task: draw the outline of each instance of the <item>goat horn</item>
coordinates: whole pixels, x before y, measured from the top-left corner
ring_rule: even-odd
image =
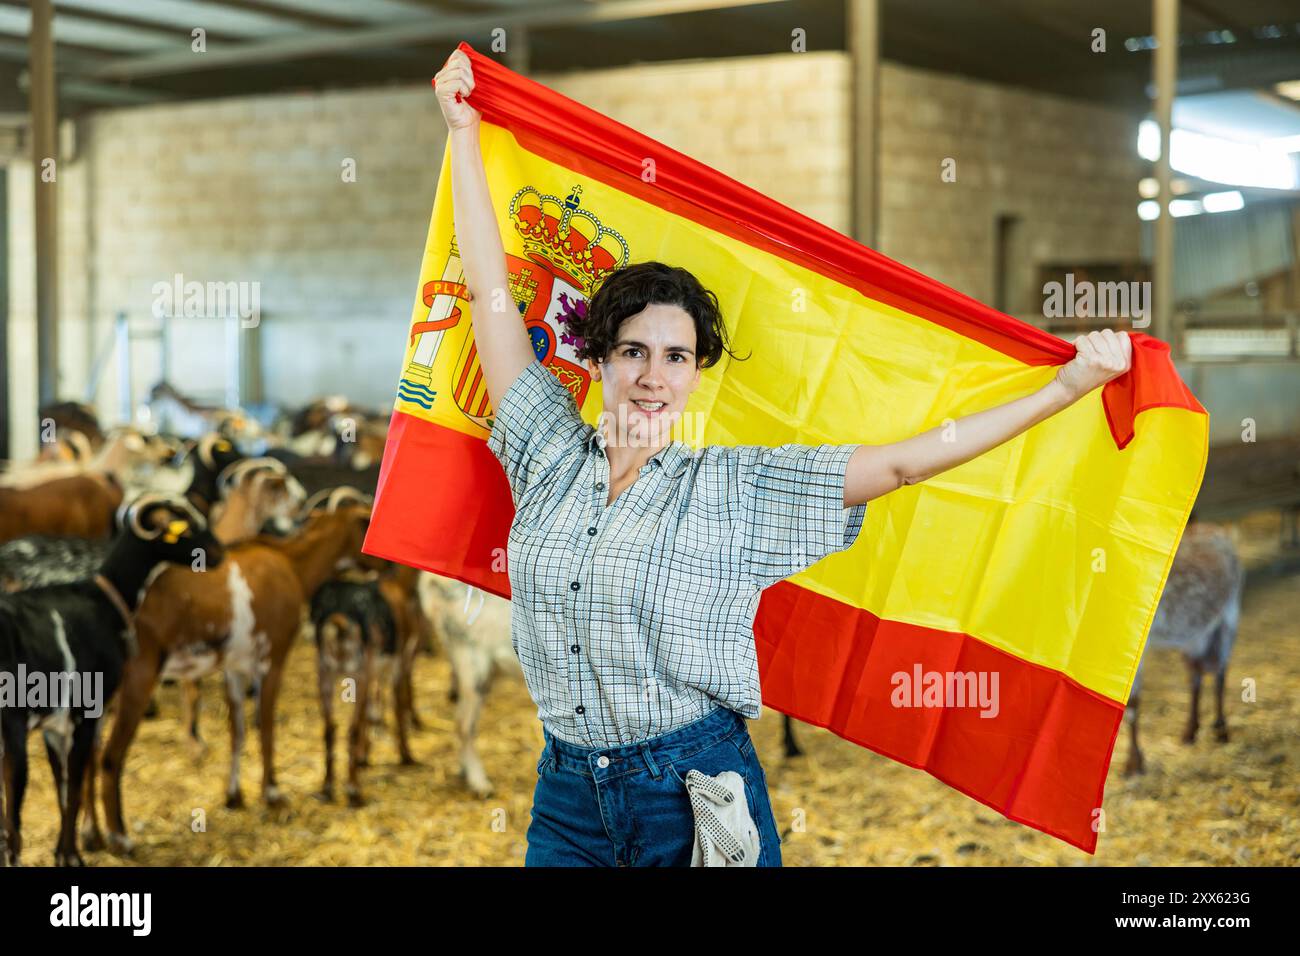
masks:
[[[224,498],[228,494],[230,487],[238,484],[245,480],[252,472],[264,470],[275,472],[282,475],[287,475],[287,469],[283,462],[271,457],[258,457],[260,458],[243,459],[226,466],[219,474],[217,478],[217,487],[220,497]]]
[[[213,446],[221,437],[215,432],[211,432],[201,437],[196,446],[197,455],[200,461],[206,468],[211,469],[215,468],[215,462],[212,456]]]
[[[143,508],[160,503],[171,503],[175,500],[167,495],[155,492],[148,492],[140,495],[128,502],[124,502],[119,509],[119,523],[130,530],[134,535],[144,540],[151,540],[157,537],[162,533],[162,529],[156,529],[151,532],[144,529],[140,523],[140,513]]]
[[[318,505],[332,494],[333,489],[322,489],[313,494],[305,501],[300,509],[300,517],[304,517],[310,514]]]
[[[352,500],[362,504],[371,505],[374,499],[351,486],[344,485],[329,489],[323,489],[310,496],[304,503],[300,509],[300,517],[306,517],[315,509],[325,503],[327,511],[333,514],[344,500]]]
[[[207,529],[208,525],[208,520],[193,504],[187,497],[181,496],[174,496],[171,500],[178,504],[180,507],[189,513],[195,526],[201,530]]]
[[[83,461],[93,457],[93,450],[89,439],[82,431],[75,429],[69,429],[66,435],[65,439],[74,456],[74,460]]]
[[[186,497],[176,495],[154,492],[146,492],[119,507],[119,523],[124,524],[137,536],[145,540],[151,540],[162,534],[163,529],[147,530],[139,523],[142,509],[158,504],[165,504],[188,513],[194,525],[200,529],[207,529],[207,520]]]
[[[329,511],[333,513],[346,498],[364,504],[369,504],[367,496],[354,487],[345,485],[334,488],[329,497]]]

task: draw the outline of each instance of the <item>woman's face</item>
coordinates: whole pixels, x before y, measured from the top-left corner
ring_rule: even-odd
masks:
[[[604,411],[607,417],[606,435],[609,442],[637,447],[661,448],[671,439],[670,430],[684,412],[687,400],[699,383],[701,371],[697,364],[695,324],[688,312],[678,306],[653,304],[621,323],[616,339],[603,363],[587,362],[593,379],[602,382]]]

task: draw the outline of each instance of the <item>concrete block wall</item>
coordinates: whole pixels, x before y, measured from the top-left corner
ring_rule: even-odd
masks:
[[[109,338],[114,314],[125,310],[142,329],[150,325],[155,282],[186,281],[260,283],[261,341],[266,399],[292,405],[332,391],[385,408],[392,399],[446,132],[430,87],[423,85],[245,98],[105,111],[84,122],[78,156],[61,174],[62,395],[79,398],[89,378],[93,350]],[[1106,108],[885,64],[882,79],[882,252],[980,299],[992,296],[994,217],[1019,212],[1025,222],[1025,271],[1044,259],[1133,257],[1138,244],[1132,119]],[[846,53],[828,52],[658,64],[538,77],[543,82],[844,233],[850,229],[850,65]],[[34,451],[34,337],[31,317],[30,190],[20,172],[10,177],[11,297],[12,408],[16,458]],[[181,387],[212,398],[221,386],[221,335],[215,319],[177,323],[172,376]],[[133,353],[134,391],[140,399],[157,378],[157,347],[143,343]],[[110,421],[116,414],[117,381],[110,366],[96,394],[100,409]],[[940,162],[949,155],[957,160],[957,182],[940,181]],[[343,160],[356,160],[356,183],[342,181]]]
[[[1136,185],[1143,172],[1136,150],[1137,119],[1113,109],[887,64],[882,71],[881,110],[881,249],[892,257],[984,302],[993,302],[995,230],[998,215],[1019,216],[1023,233],[1016,244],[1020,254],[1009,265],[1014,293],[1006,310],[1025,317],[1041,313],[1041,289],[1036,287],[1036,266],[1045,262],[1138,257],[1140,237]],[[955,161],[955,181],[945,182],[941,174],[946,159]]]

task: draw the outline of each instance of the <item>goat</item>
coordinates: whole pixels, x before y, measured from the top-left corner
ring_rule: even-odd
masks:
[[[475,746],[478,721],[485,698],[495,677],[500,673],[522,674],[511,636],[510,602],[455,580],[421,571],[418,587],[421,604],[434,630],[441,638],[452,667],[453,693],[456,704],[456,726],[460,750],[460,771],[469,789],[478,796],[489,796],[493,790]]]
[[[422,648],[432,651],[432,626],[421,605],[418,591],[419,569],[391,562],[382,562],[384,567],[379,580],[380,592],[387,602],[398,625],[399,654],[392,684],[395,695],[395,706],[398,723],[399,747],[406,754],[406,731],[401,722],[404,717],[410,728],[424,729],[414,702],[413,674],[415,657]],[[381,682],[379,715],[383,713],[382,693],[385,685]]]
[[[53,423],[56,435],[61,438],[68,437],[75,433],[86,440],[89,448],[98,449],[105,439],[94,407],[84,403],[72,401],[60,401],[41,406],[38,410],[38,418],[43,429],[49,423]]]
[[[199,576],[180,568],[168,568],[157,578],[135,617],[139,651],[126,665],[118,711],[101,763],[104,805],[110,848],[120,852],[131,852],[122,813],[121,776],[127,752],[158,676],[197,678],[219,667],[224,671],[231,733],[231,765],[226,795],[227,808],[243,807],[239,776],[244,729],[243,704],[247,687],[257,686],[261,743],[263,800],[272,807],[285,802],[276,784],[274,765],[274,719],[285,663],[306,616],[306,602],[331,575],[340,561],[357,561],[369,519],[369,509],[347,508],[311,515],[297,535],[282,539],[262,536],[227,548],[221,572]],[[88,824],[97,831],[96,819]]]
[[[333,800],[335,732],[333,714],[335,690],[341,678],[351,679],[356,692],[354,712],[349,732],[347,800],[351,806],[362,806],[358,768],[368,765],[370,739],[367,724],[382,723],[385,687],[393,686],[399,755],[402,766],[416,764],[409,747],[409,728],[418,724],[413,702],[413,662],[423,631],[423,617],[414,594],[415,570],[373,558],[369,563],[382,569],[383,573],[336,579],[325,584],[312,599],[311,620],[318,656],[318,675],[325,750],[325,776],[319,795],[326,800]],[[314,494],[303,508],[306,513],[354,505],[369,507],[372,498],[344,485]]]
[[[369,568],[379,573],[374,585],[389,608],[388,613],[395,623],[398,647],[393,658],[381,657],[377,665],[378,677],[367,699],[368,721],[374,725],[382,725],[386,702],[385,694],[390,685],[393,691],[399,751],[403,765],[415,763],[409,751],[409,729],[423,727],[414,705],[413,680],[414,659],[420,647],[431,642],[430,625],[422,610],[417,590],[419,570],[367,555],[363,563]],[[346,503],[359,504],[369,508],[374,498],[351,486],[344,485],[318,491],[309,498],[303,508],[304,514],[324,508],[332,511]],[[369,736],[362,737],[361,767],[367,765]]]
[[[56,457],[39,459],[31,463],[17,465],[11,462],[0,476],[0,486],[12,488],[31,488],[56,479],[88,474],[110,475],[120,485],[126,485],[134,468],[146,459],[149,449],[145,439],[137,430],[123,427],[112,430],[97,452],[91,452],[88,440],[78,432],[69,433],[71,443],[83,450],[71,458]]]
[[[151,389],[148,404],[151,415],[172,433],[184,438],[194,438],[214,432],[233,443],[252,448],[263,440],[262,428],[255,418],[242,409],[230,409],[196,403],[167,382],[160,382]]]
[[[349,805],[356,807],[363,805],[358,769],[367,758],[368,701],[384,667],[381,660],[393,661],[398,651],[397,623],[373,576],[360,580],[337,579],[326,582],[311,599],[311,617],[317,648],[317,672],[324,733],[325,773],[319,796],[332,802],[334,794],[334,751],[335,747],[334,702],[342,680],[351,680],[355,705],[348,736],[348,775],[346,793]]]
[[[219,478],[226,469],[234,465],[244,457],[232,442],[215,433],[207,433],[197,442],[188,456],[193,464],[192,478],[185,494],[200,511],[206,514],[220,497]]]
[[[14,592],[57,583],[65,583],[91,578],[106,556],[111,545],[110,541],[69,536],[29,535],[0,544],[0,591]]]
[[[267,523],[291,522],[307,498],[306,491],[281,462],[269,457],[241,459],[218,474],[217,483],[219,502],[213,506],[212,519],[214,532],[223,543],[230,544],[256,536]]]
[[[42,438],[36,461],[42,465],[55,464],[83,464],[91,460],[96,452],[90,439],[80,431],[76,430],[57,429],[52,440]]]
[[[43,462],[12,469],[0,477],[0,542],[32,534],[60,534],[105,539],[112,533],[112,515],[123,500],[125,487],[136,464],[146,456],[149,447],[141,436],[129,428],[115,431],[90,462]]]
[[[317,400],[301,409],[291,417],[278,422],[274,437],[276,447],[268,453],[308,462],[320,466],[328,463],[341,470],[355,472],[377,467],[382,457],[387,436],[388,418],[370,410],[349,404],[341,395]]]
[[[220,500],[212,508],[212,526],[214,535],[224,544],[232,545],[256,536],[266,524],[290,521],[306,497],[305,490],[287,471],[281,462],[270,458],[251,458],[240,460],[226,467],[217,477],[217,487]],[[182,725],[187,728],[191,746],[196,756],[201,755],[206,748],[199,732],[200,699],[198,680],[182,679]]]
[[[204,519],[185,501],[144,495],[124,508],[122,530],[93,579],[71,583],[61,583],[0,596],[0,675],[9,675],[20,684],[16,703],[0,684],[0,735],[4,739],[5,841],[9,864],[17,864],[21,851],[21,811],[27,780],[26,738],[30,729],[41,727],[59,798],[61,825],[55,856],[56,865],[84,866],[77,846],[75,825],[89,766],[93,769],[96,730],[103,706],[116,690],[130,653],[133,615],[148,588],[156,567],[193,562],[201,553],[208,568],[221,565],[223,549],[207,529]],[[23,673],[50,676],[50,691],[37,701],[25,701]],[[79,688],[97,677],[102,683],[89,708],[68,703]]]
[[[1130,728],[1130,751],[1123,775],[1131,776],[1145,771],[1145,761],[1138,742],[1138,717],[1143,668],[1147,650],[1153,647],[1173,647],[1181,651],[1187,669],[1191,694],[1189,717],[1181,741],[1190,745],[1199,731],[1199,700],[1203,675],[1210,673],[1215,677],[1215,719],[1212,725],[1217,742],[1227,742],[1228,732],[1223,706],[1226,670],[1236,639],[1240,619],[1244,572],[1231,531],[1219,525],[1194,521],[1185,528],[1153,619],[1145,648],[1137,668],[1124,717]]]
[[[31,487],[18,488],[0,487],[0,543],[31,534],[72,535],[97,538],[108,537],[112,530],[114,513],[124,499],[123,489],[110,474],[86,474],[56,479]]]

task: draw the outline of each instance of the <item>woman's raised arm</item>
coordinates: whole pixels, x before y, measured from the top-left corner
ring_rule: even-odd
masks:
[[[883,445],[862,445],[850,456],[845,473],[844,502],[846,507],[865,503],[905,485],[914,484],[966,462],[1012,438],[1068,406],[1088,392],[1129,370],[1133,346],[1127,334],[1105,329],[1075,338],[1076,357],[1058,370],[1057,377],[1030,395],[958,419],[949,426],[937,426],[905,440]]]
[[[478,356],[491,402],[497,408],[506,391],[535,355],[509,287],[504,249],[490,194],[479,142],[480,113],[463,99],[471,95],[475,84],[470,61],[465,51],[455,50],[435,77],[436,94],[449,129],[455,233],[472,302],[470,310]]]

